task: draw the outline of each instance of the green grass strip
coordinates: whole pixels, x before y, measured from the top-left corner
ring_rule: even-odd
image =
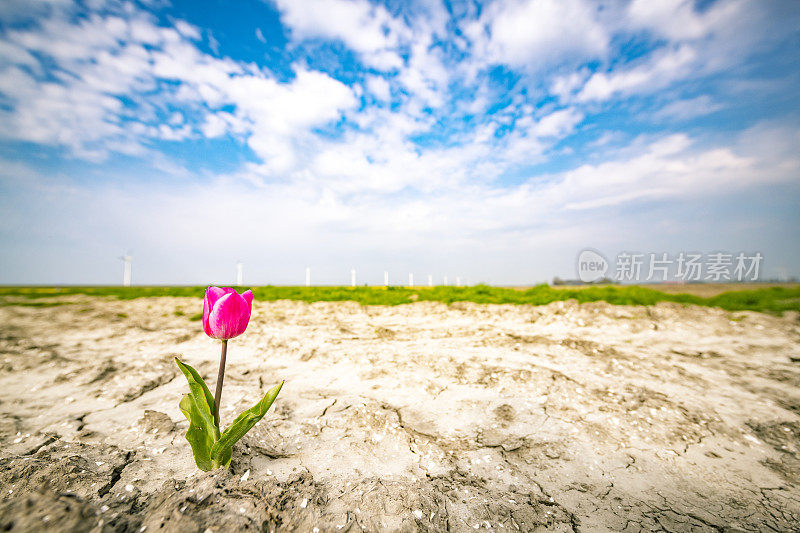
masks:
[[[428,287],[396,287],[366,286],[356,287],[334,286],[266,286],[253,288],[254,298],[261,301],[296,300],[309,302],[324,301],[352,301],[365,305],[397,305],[420,301],[433,301],[447,303],[463,301],[479,303],[544,305],[556,301],[574,299],[581,303],[603,301],[617,305],[652,305],[662,301],[718,307],[732,311],[747,310],[778,314],[787,311],[800,311],[800,287],[766,287],[753,290],[734,290],[708,298],[682,293],[667,293],[641,286],[592,286],[565,288],[555,288],[544,284],[521,290],[483,285],[463,287],[444,286]],[[143,286],[129,287],[109,286],[65,287],[0,287],[0,298],[5,297],[2,305],[31,305],[36,299],[78,295],[113,297],[124,300],[146,297],[202,297],[205,286]],[[7,298],[24,299],[31,303],[11,301]]]

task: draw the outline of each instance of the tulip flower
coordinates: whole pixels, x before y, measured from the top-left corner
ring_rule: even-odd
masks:
[[[206,334],[210,337],[221,340],[222,344],[218,378],[216,385],[214,410],[213,414],[215,424],[219,425],[219,413],[226,361],[227,341],[244,333],[249,322],[252,308],[252,291],[248,290],[240,295],[232,288],[223,288],[212,286],[206,289],[204,300],[203,315],[203,327]]]
[[[205,295],[202,322],[205,333],[210,337],[226,341],[242,334],[246,329],[251,315],[253,295],[251,290],[246,290],[240,295],[232,288],[221,288],[212,286],[207,288]]]
[[[233,444],[245,435],[266,413],[282,388],[283,382],[270,389],[260,402],[237,417],[224,432],[220,432],[219,410],[225,370],[228,340],[243,334],[248,325],[252,309],[253,294],[249,289],[240,295],[232,288],[212,287],[207,288],[204,300],[202,325],[206,335],[222,342],[219,370],[214,397],[197,371],[176,358],[176,363],[189,382],[190,393],[184,396],[179,405],[180,409],[189,421],[190,425],[185,436],[190,444],[198,467],[205,471],[230,464]]]

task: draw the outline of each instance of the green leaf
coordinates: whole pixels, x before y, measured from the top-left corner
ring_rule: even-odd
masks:
[[[185,437],[191,445],[196,464],[201,470],[208,471],[220,466],[219,462],[214,460],[211,450],[220,437],[220,432],[218,427],[214,422],[211,408],[214,404],[213,397],[198,372],[176,358],[176,363],[186,377],[189,384],[190,392],[182,398],[179,407],[188,420],[190,424]]]
[[[229,468],[232,456],[232,446],[230,446],[225,448],[221,453],[219,458],[216,459],[219,465]]]
[[[193,380],[201,385],[203,391],[203,395],[206,400],[209,410],[209,411],[213,413],[214,403],[214,397],[198,372],[192,367],[182,362],[176,357],[175,359],[176,363],[189,381],[190,388],[191,388]]]
[[[261,401],[251,408],[239,415],[229,427],[223,432],[221,436],[214,444],[211,451],[211,460],[216,462],[221,465],[227,466],[230,462],[233,445],[239,440],[259,421],[263,418],[275,400],[284,383],[283,381],[271,389],[270,389]]]
[[[198,468],[204,471],[209,471],[215,468],[212,462],[210,455],[211,450],[215,441],[206,429],[203,428],[202,418],[197,411],[195,404],[191,399],[189,395],[184,395],[179,405],[180,409],[189,421],[190,424],[185,436],[191,447],[196,464]]]

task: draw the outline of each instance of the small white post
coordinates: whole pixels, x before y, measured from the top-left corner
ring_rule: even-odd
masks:
[[[428,276],[428,286],[433,286],[433,277],[430,273]]]
[[[414,282],[413,273],[409,273],[409,286],[413,286],[414,284]]]
[[[305,272],[305,284],[307,287],[310,286],[311,282],[311,271],[310,267],[306,267]]]
[[[243,263],[239,262],[238,261],[236,266],[237,268],[236,286],[240,287],[243,286]]]
[[[356,271],[355,269],[351,269],[351,286],[354,287],[356,286]]]
[[[121,258],[124,262],[123,281],[123,286],[131,286],[131,275],[132,269],[131,264],[132,258],[130,255],[126,255]]]
[[[443,285],[446,286],[448,285],[448,277],[445,275],[443,278]]]
[[[456,279],[456,286],[461,286],[461,278],[457,276]]]
[[[384,284],[385,286],[389,286],[389,273],[388,271],[384,271]]]

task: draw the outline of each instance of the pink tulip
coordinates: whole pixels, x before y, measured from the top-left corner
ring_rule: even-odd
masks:
[[[203,327],[206,334],[215,339],[227,340],[241,335],[247,328],[251,314],[253,295],[251,290],[247,290],[240,295],[232,288],[223,288],[211,286],[206,289],[203,310]]]
[[[226,364],[228,340],[244,333],[251,317],[253,294],[249,289],[240,295],[232,288],[211,287],[206,288],[202,318],[204,331],[209,337],[220,340],[220,360],[215,393],[212,400],[209,390],[202,377],[196,370],[176,358],[177,365],[188,380],[190,392],[181,399],[179,407],[189,421],[189,427],[186,434],[198,468],[207,471],[220,467],[229,467],[233,445],[247,433],[265,414],[274,401],[281,389],[283,382],[271,389],[260,402],[237,417],[229,427],[222,432],[220,421],[220,409]]]

